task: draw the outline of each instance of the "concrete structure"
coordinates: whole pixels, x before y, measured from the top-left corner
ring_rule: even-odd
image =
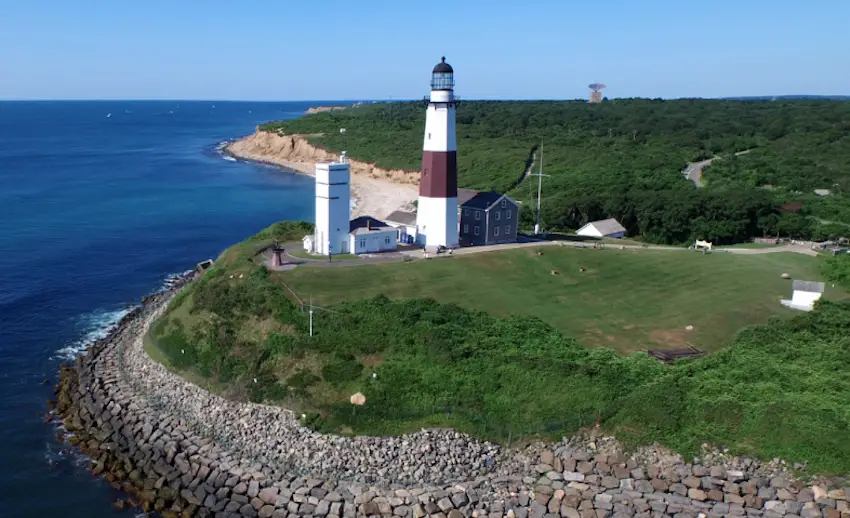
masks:
[[[428,100],[418,203],[416,241],[421,245],[431,247],[441,246],[452,248],[458,246],[458,221],[455,111],[457,102],[453,91],[454,83],[452,67],[442,58],[441,63],[437,64],[432,71],[431,92]]]
[[[313,238],[313,252],[323,255],[341,254],[349,253],[350,187],[350,167],[343,151],[339,162],[316,164],[315,173],[316,198],[315,203],[315,228]]]
[[[576,235],[600,238],[604,237],[615,238],[621,238],[625,236],[626,230],[616,219],[611,218],[604,220],[596,221],[588,223],[576,231]]]
[[[792,309],[806,311],[810,311],[813,309],[815,302],[821,298],[825,289],[825,283],[813,281],[804,281],[794,280],[792,286],[793,294],[791,300],[785,299],[781,300],[781,304]]]
[[[314,235],[307,235],[302,238],[303,246],[304,250],[311,253],[315,251],[314,242]]]
[[[354,254],[373,253],[395,250],[397,246],[397,229],[381,221],[369,216],[362,216],[351,221],[349,225],[349,245],[348,249]]]
[[[517,224],[519,208],[517,203],[506,195],[495,192],[472,192],[476,193],[470,197],[464,196],[460,209],[460,225],[459,242],[461,246],[489,245],[516,242],[517,238]]]
[[[416,225],[417,219],[417,214],[412,212],[400,211],[395,211],[388,215],[385,220],[387,224],[397,229],[397,241],[400,243],[412,243],[416,241],[417,231]]]

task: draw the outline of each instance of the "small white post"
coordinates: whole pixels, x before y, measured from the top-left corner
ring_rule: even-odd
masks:
[[[312,298],[310,299],[309,320],[309,336],[312,337],[313,335],[313,313]]]

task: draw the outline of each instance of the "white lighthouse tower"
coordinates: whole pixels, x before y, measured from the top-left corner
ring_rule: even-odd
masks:
[[[327,163],[317,163],[315,167],[315,185],[316,189],[315,212],[315,230],[313,238],[313,246],[315,253],[326,255],[344,254],[349,252],[350,192],[350,166],[343,151],[339,162]]]
[[[443,58],[441,62],[435,66],[432,73],[430,98],[427,105],[426,120],[417,214],[417,242],[426,247],[439,246],[453,248],[458,246],[457,162],[456,155],[455,115],[456,101],[453,90],[454,84],[452,67]]]

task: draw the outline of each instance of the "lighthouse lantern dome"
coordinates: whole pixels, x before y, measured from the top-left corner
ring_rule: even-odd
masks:
[[[432,71],[431,88],[433,90],[452,90],[454,86],[453,73],[453,68],[446,62],[446,58],[443,56],[441,62],[436,65]]]

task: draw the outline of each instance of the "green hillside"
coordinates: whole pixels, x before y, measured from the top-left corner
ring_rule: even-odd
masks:
[[[577,228],[589,220],[616,216],[632,235],[663,243],[681,243],[699,237],[722,243],[740,242],[764,234],[823,239],[847,233],[850,222],[850,204],[845,194],[850,192],[850,101],[756,101],[623,99],[594,104],[577,101],[552,102],[484,101],[461,102],[457,112],[459,182],[464,187],[504,191],[521,200],[530,201],[536,193],[536,183],[523,181],[523,174],[542,142],[545,174],[542,220],[548,229]],[[334,151],[347,150],[351,157],[384,167],[419,170],[424,123],[424,104],[412,102],[372,104],[263,125],[266,130],[309,135],[312,144]],[[725,156],[705,171],[706,188],[698,189],[681,175],[686,163],[718,156]],[[787,201],[803,201],[802,214],[780,214],[778,206]],[[834,195],[825,198],[814,195],[813,189],[830,189]],[[529,210],[523,210],[522,218],[530,225],[532,215]],[[732,153],[745,150],[751,152],[732,158]]]
[[[850,330],[850,302],[823,302],[816,311],[741,331],[730,346],[705,358],[666,367],[642,353],[624,356],[609,348],[587,348],[538,318],[517,315],[505,319],[424,298],[392,301],[385,297],[336,303],[314,315],[314,337],[309,335],[309,317],[277,275],[268,273],[256,255],[275,240],[290,241],[310,231],[310,224],[280,223],[227,250],[207,273],[179,294],[146,337],[147,349],[171,368],[232,398],[277,403],[307,414],[306,423],[318,429],[340,433],[394,434],[427,426],[450,426],[486,438],[505,441],[537,436],[559,436],[596,423],[632,445],[658,441],[686,453],[696,452],[704,441],[727,446],[733,451],[809,463],[813,471],[850,472],[850,375],[844,367]],[[580,305],[586,297],[606,297],[618,310],[597,317],[642,319],[652,326],[655,300],[634,302],[630,311],[612,289],[587,289],[573,304]],[[615,266],[617,250],[590,251],[606,269],[589,273],[597,279]],[[843,259],[824,262],[825,274],[841,283],[847,270]],[[302,286],[309,274],[318,287],[331,269],[300,268]],[[540,258],[561,265],[573,261],[569,253],[547,252]],[[437,268],[436,263],[452,264],[452,259],[401,264],[407,269]],[[356,390],[366,395],[366,404],[353,411],[347,399]],[[744,258],[671,252],[709,261],[731,261]],[[641,271],[651,271],[650,260],[664,261],[659,251],[644,256]],[[496,262],[524,260],[516,252],[492,255]],[[704,312],[722,313],[724,304],[704,304]],[[374,284],[388,284],[380,271],[372,271]],[[626,290],[641,283],[619,276]],[[569,274],[563,286],[584,282]],[[334,269],[354,274],[367,266]],[[513,283],[520,301],[531,300]],[[777,253],[774,259],[777,267],[786,259]],[[680,286],[680,294],[700,287]],[[531,266],[535,256],[524,259]]]

